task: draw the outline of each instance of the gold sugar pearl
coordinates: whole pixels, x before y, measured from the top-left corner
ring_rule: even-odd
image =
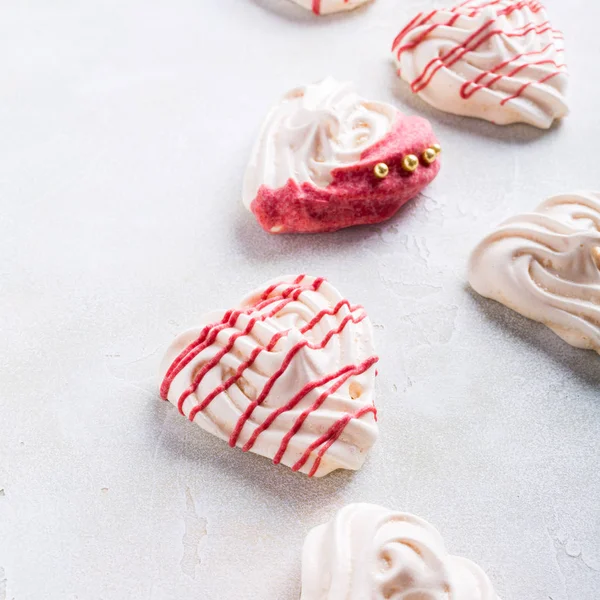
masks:
[[[376,164],[373,171],[375,176],[379,179],[383,179],[388,176],[389,172],[389,168],[388,165],[382,162],[383,163],[380,163]]]
[[[430,146],[435,152],[438,156],[441,153],[442,149],[440,144],[439,143],[435,143]]]
[[[431,165],[436,159],[437,157],[437,153],[434,148],[430,147],[425,150],[421,155],[423,160],[427,165]]]
[[[402,161],[402,168],[406,171],[410,173],[414,172],[419,166],[419,161],[417,155],[409,154],[404,157]]]

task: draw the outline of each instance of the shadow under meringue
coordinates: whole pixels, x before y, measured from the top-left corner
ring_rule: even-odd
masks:
[[[221,485],[233,490],[237,489],[242,490],[251,485],[263,494],[287,507],[298,505],[299,510],[307,506],[321,507],[324,496],[335,500],[344,488],[351,484],[356,472],[342,469],[333,472],[321,478],[310,478],[283,465],[274,465],[270,459],[250,452],[244,452],[239,448],[230,448],[226,442],[208,433],[182,415],[168,402],[159,400],[156,395],[149,400],[153,403],[151,424],[156,428],[157,450],[170,456],[174,463],[181,465],[182,461],[194,469],[194,465],[202,465],[201,473],[206,476],[206,465],[211,470],[218,470]],[[236,488],[231,487],[232,482],[241,487]],[[363,468],[367,468],[369,457]],[[240,502],[245,500],[240,495]]]
[[[343,255],[348,247],[354,246],[372,237],[377,236],[377,226],[369,225],[356,226],[343,229],[335,232],[321,233],[296,233],[272,234],[263,230],[248,210],[238,211],[235,225],[236,235],[236,243],[240,244],[243,253],[253,259],[267,263],[273,261],[277,257],[291,256],[309,261],[317,254],[323,256],[336,256]]]
[[[276,260],[280,261],[286,257],[293,257],[296,261],[303,260],[308,264],[315,264],[315,256],[326,258],[345,257],[349,249],[367,242],[371,244],[381,239],[382,229],[391,227],[404,229],[404,223],[409,229],[411,221],[415,219],[414,203],[424,202],[430,197],[426,187],[423,191],[403,205],[392,217],[379,223],[370,225],[357,225],[344,228],[334,232],[318,233],[298,233],[272,234],[265,231],[259,226],[252,213],[241,206],[236,213],[234,226],[235,236],[234,244],[238,244],[240,253],[252,260],[256,260],[267,264]],[[376,246],[371,246],[371,250],[376,250]]]
[[[531,346],[541,350],[555,363],[561,368],[567,368],[587,385],[596,387],[600,387],[600,358],[596,352],[577,348],[572,346],[563,340],[545,325],[527,318],[498,302],[481,296],[474,291],[470,286],[466,285],[466,290],[480,311],[484,313],[487,318],[491,323]]]
[[[396,74],[396,68],[393,62],[391,63],[393,81],[391,85],[391,90],[394,97],[415,112],[431,120],[434,127],[436,123],[460,132],[523,145],[532,143],[540,139],[556,134],[561,128],[562,120],[555,120],[552,126],[546,130],[522,123],[507,125],[498,125],[482,119],[456,115],[437,109],[427,103],[411,91],[409,85]]]

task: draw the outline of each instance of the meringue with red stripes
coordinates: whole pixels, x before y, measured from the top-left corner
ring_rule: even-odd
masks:
[[[329,14],[339,12],[352,10],[372,0],[292,0],[297,4],[309,10],[318,15]]]
[[[438,157],[440,147],[428,121],[420,117],[404,115],[391,105],[362,98],[351,85],[329,77],[320,82],[291,90],[272,108],[265,120],[253,150],[245,175],[243,191],[243,204],[252,212],[263,229],[272,233],[304,233],[333,231],[350,226],[380,222],[388,219],[435,178],[440,168]]]
[[[468,0],[452,8],[419,13],[399,34],[394,41],[392,50],[399,74],[422,99],[437,108],[454,114],[482,118],[497,124],[526,123],[541,128],[549,128],[554,120],[564,117],[569,112],[565,96],[567,84],[567,70],[564,53],[564,39],[562,33],[553,27],[543,6],[538,0]]]
[[[280,278],[265,284],[245,298],[235,309],[209,313],[200,320],[199,327],[179,335],[168,349],[161,367],[161,396],[176,406],[179,412],[208,432],[245,451],[252,451],[310,476],[320,477],[340,468],[356,470],[361,467],[378,433],[373,395],[378,357],[374,354],[372,325],[363,306],[352,304],[324,279],[301,275]]]
[[[311,530],[304,543],[302,563],[302,585],[301,600],[382,600],[386,599],[409,600],[499,600],[490,580],[480,567],[466,558],[450,555],[439,532],[426,521],[412,514],[394,511],[373,504],[351,504],[338,511],[332,520]]]

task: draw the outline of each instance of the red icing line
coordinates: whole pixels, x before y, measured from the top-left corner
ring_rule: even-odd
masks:
[[[250,333],[256,324],[276,315],[289,303],[297,299],[302,292],[319,289],[325,279],[317,277],[309,287],[300,285],[305,275],[301,275],[289,286],[271,298],[269,296],[285,283],[281,282],[269,286],[261,295],[256,304],[244,310],[230,310],[225,313],[221,321],[204,327],[197,338],[179,354],[168,369],[161,386],[161,395],[166,398],[173,380],[197,355],[214,342],[220,331],[234,326],[241,315],[249,315],[274,304],[274,308],[257,317],[251,317],[244,329],[232,335],[225,346],[199,370],[191,384],[178,399],[178,408],[182,414],[185,400],[196,391],[205,375],[232,349],[237,339]],[[261,424],[257,427],[242,450],[249,451],[258,438],[281,414],[292,409],[313,390],[330,382],[335,381],[327,390],[320,394],[316,401],[298,417],[290,430],[283,439],[274,460],[276,465],[280,462],[291,440],[311,413],[315,411],[352,376],[363,373],[379,360],[373,355],[358,365],[346,365],[336,372],[306,385],[284,406],[276,410]],[[304,339],[290,349],[277,372],[270,377],[258,398],[251,403],[240,417],[230,437],[230,445],[235,446],[243,427],[254,411],[266,398],[276,382],[285,372],[298,352],[303,348],[317,350],[325,348],[334,335],[341,333],[349,322],[359,323],[368,316],[364,312],[356,318],[352,313],[363,308],[359,305],[351,305],[348,300],[342,299],[332,308],[320,310],[301,330],[302,334],[311,331],[325,316],[335,316],[345,307],[350,311],[335,329],[329,330],[319,343],[313,344]],[[196,406],[192,408],[188,418],[193,421],[197,414],[209,406],[214,399],[241,378],[245,370],[253,364],[262,351],[272,351],[279,340],[288,334],[290,330],[277,332],[266,346],[255,348],[246,361],[239,366],[235,374],[212,391]],[[371,412],[376,416],[375,406],[370,406],[353,415],[345,415],[333,425],[335,437],[321,437],[322,441],[313,448],[314,449],[327,442],[318,455],[310,475],[314,475],[324,453],[335,441],[350,420]],[[309,458],[311,449],[303,463]]]
[[[227,311],[222,320],[218,323],[206,326],[202,331],[199,337],[183,351],[171,366],[166,375],[161,386],[161,393],[165,399],[172,381],[199,353],[214,342],[218,334],[224,329],[235,326],[236,322],[240,315],[252,313],[252,309],[247,310]],[[260,320],[266,319],[269,315],[274,314],[280,310],[288,303],[295,299],[294,295],[302,291],[302,288],[296,288],[292,287],[285,291],[288,292],[294,291],[292,298],[287,299],[287,292],[284,296],[285,300],[276,306],[274,310],[262,316]],[[252,327],[257,320],[252,321]],[[250,332],[251,328],[247,331]]]
[[[261,315],[258,319],[254,318],[250,319],[245,329],[231,336],[227,344],[209,361],[202,367],[194,379],[192,383],[184,392],[181,396],[178,402],[178,408],[181,414],[183,414],[183,405],[186,399],[197,389],[205,375],[215,366],[220,362],[221,358],[227,354],[233,347],[236,340],[250,333],[257,322],[266,320],[279,312],[288,304],[297,299],[300,294],[307,289],[293,286],[286,289],[281,295],[283,299],[275,308],[268,313]],[[203,350],[211,345],[222,330],[234,327],[238,319],[241,314],[248,314],[248,311],[234,311],[228,321],[224,323],[223,321],[213,326],[211,332],[203,343],[188,354],[186,365]],[[314,282],[311,288],[316,291],[322,282],[322,279]]]
[[[278,283],[273,284],[266,289],[261,296],[261,300],[265,302],[273,292],[278,287],[283,284],[278,282]],[[294,281],[294,285],[299,285],[305,276],[300,274]],[[321,277],[321,280],[317,279],[313,284],[314,285],[318,280],[319,282],[315,289],[319,289],[318,288],[323,281]]]
[[[522,70],[528,67],[537,65],[550,64],[554,66],[558,69],[565,68],[565,64],[558,64],[555,60],[548,59],[527,63],[520,65],[505,75],[502,74],[498,75],[484,85],[478,85],[484,78],[495,73],[511,64],[513,62],[525,56],[531,56],[544,53],[553,45],[550,43],[541,50],[524,53],[518,55],[513,59],[503,62],[490,71],[483,72],[473,80],[465,82],[461,88],[460,94],[463,98],[467,99],[480,89],[490,87],[495,83],[504,77],[512,77]],[[469,86],[474,86],[471,90],[466,91]]]
[[[270,377],[258,398],[250,403],[238,421],[230,437],[229,445],[233,448],[237,443],[238,438],[245,424],[252,414],[255,408],[261,404],[265,399],[278,379],[282,376],[289,366],[295,356],[302,348],[306,347],[313,350],[319,350],[324,348],[333,336],[341,333],[350,320],[356,325],[366,317],[366,313],[362,313],[364,314],[356,320],[353,315],[347,315],[336,329],[329,331],[327,335],[317,344],[310,344],[307,339],[299,342],[289,350],[280,368]],[[253,435],[243,448],[246,451],[250,449],[254,443],[257,436],[255,431]]]
[[[435,74],[443,67],[450,67],[457,62],[468,52],[476,49],[485,39],[472,48],[468,48],[468,44],[494,23],[494,20],[490,20],[483,26],[466,39],[464,43],[453,48],[450,52],[439,58],[432,59],[426,66],[422,74],[411,83],[411,90],[416,93],[426,87],[430,82]],[[458,51],[458,56],[447,64],[444,62]],[[429,68],[436,65],[429,76],[426,78]],[[496,33],[501,33],[501,30],[495,30],[487,39]],[[437,29],[437,26],[432,27]]]
[[[553,29],[548,21],[538,25],[525,24],[512,32],[505,32],[500,29],[494,29],[481,36],[496,21],[495,17],[485,23],[462,43],[456,46],[442,56],[432,59],[425,67],[421,74],[411,84],[412,92],[417,93],[425,89],[439,70],[445,67],[450,68],[466,54],[474,51],[496,35],[505,35],[509,37],[524,37],[532,33],[540,35],[551,31],[554,40],[564,37],[559,31]],[[502,105],[518,97],[533,83],[541,84],[558,75],[565,66],[550,60],[536,62],[518,66],[510,74],[493,76],[485,85],[479,85],[479,82],[523,57],[538,54],[542,54],[553,46],[553,41],[542,50],[520,54],[479,75],[475,80],[466,82],[461,88],[461,98],[467,99],[480,89],[488,88],[504,77],[511,77],[526,67],[544,64],[553,64],[558,70],[536,82],[529,82],[520,87],[516,94],[501,101]],[[457,11],[468,7],[472,0],[469,0],[450,10],[453,14],[445,23],[433,24],[423,32],[412,42],[400,47],[396,53],[399,60],[402,53],[416,47],[440,26],[452,26],[460,16],[476,17],[484,8],[499,4],[505,0],[494,0],[474,7],[469,14]],[[529,8],[533,14],[543,11],[543,5],[536,0],[520,0],[498,11],[496,15],[508,15],[523,8]],[[393,51],[406,35],[417,27],[421,27],[431,20],[441,10],[435,10],[421,20],[422,12],[406,26],[394,40]]]
[[[280,339],[289,333],[289,330],[277,332],[272,338],[266,347],[258,347],[254,349],[247,360],[239,366],[235,374],[231,376],[228,380],[216,388],[199,404],[192,408],[188,417],[190,421],[193,421],[196,415],[207,407],[217,395],[225,391],[243,376],[244,371],[252,365],[260,353],[264,351],[272,351]],[[327,314],[333,314],[325,308],[324,310],[317,314],[313,320],[319,320]],[[311,322],[300,331],[304,333],[314,326]],[[337,306],[341,308],[341,301]],[[274,316],[271,312],[268,316]],[[232,446],[236,445],[235,441]],[[306,291],[302,289],[298,291]]]
[[[501,105],[503,105],[510,101],[519,97],[523,92],[527,88],[534,83],[542,84],[556,76],[560,74],[559,72],[555,72],[546,76],[537,82],[528,82],[522,85],[513,96],[506,98],[501,101]]]
[[[406,25],[406,27],[400,31],[400,32],[396,37],[392,45],[392,52],[396,47],[397,45],[404,36],[404,34],[414,27],[416,23],[422,15],[424,13],[418,13],[416,17]]]
[[[346,325],[350,322],[357,324],[366,318],[366,312],[356,319],[352,314],[345,316],[337,328],[331,331],[317,344],[310,344],[307,339],[299,342],[289,350],[280,368],[267,382],[258,398],[249,405],[244,413],[240,418],[230,438],[230,446],[234,447],[246,421],[250,418],[254,409],[262,403],[278,379],[282,376],[297,353],[304,347],[313,350],[319,350],[324,348],[333,336],[342,332]],[[322,385],[339,376],[340,370],[332,375],[305,385],[290,401],[287,405],[276,410],[260,425],[256,428],[249,440],[244,446],[242,450],[247,451],[251,449],[260,433],[270,426],[279,415],[295,405],[313,389]],[[352,368],[351,364],[341,370]]]
[[[319,452],[314,464],[309,473],[309,477],[314,476],[320,464],[322,457],[329,448],[340,436],[348,423],[353,419],[357,419],[369,413],[376,413],[375,406],[367,406],[362,408],[353,415],[346,415],[333,424],[325,434],[316,440],[310,445],[302,456],[292,467],[292,471],[297,471],[302,468],[307,461],[314,450],[325,443],[325,446]]]
[[[333,431],[330,438],[319,451],[316,459],[309,473],[309,477],[314,476],[318,469],[325,453],[342,434],[347,424],[353,419],[357,419],[371,412],[375,411],[374,407],[364,407],[358,411],[355,415],[348,415],[343,417],[338,421],[337,425]]]
[[[194,357],[211,343],[206,341],[208,334],[217,326],[228,323],[235,312],[230,310],[225,313],[220,323],[207,325],[201,332],[198,338],[186,347],[173,362],[166,373],[160,389],[161,397],[166,400],[171,383],[179,373]],[[285,290],[280,297],[268,298],[269,294],[273,292],[279,285],[286,285],[283,283],[277,283],[271,286],[262,294],[259,304],[243,311],[237,311],[236,318],[233,323],[234,325],[239,314],[248,314],[254,311],[260,310],[282,298],[286,298],[292,292],[296,293],[298,289],[302,291],[304,289],[298,287],[305,275],[300,275],[293,283],[293,285]],[[320,277],[313,282],[313,289],[317,290],[323,281]],[[283,306],[277,308],[275,312],[278,312]],[[269,315],[265,315],[262,320],[264,320]]]
[[[300,330],[303,334],[315,327],[320,321],[320,320],[326,316],[335,316],[343,306],[347,306],[351,312],[355,312],[363,308],[362,306],[358,305],[351,305],[347,299],[343,299],[332,309],[325,309],[321,311],[304,327]]]
[[[377,357],[372,357],[362,362],[358,367],[349,366],[345,367],[332,376],[330,380],[340,377],[338,381],[320,395],[313,405],[308,408],[299,416],[290,430],[283,439],[279,449],[273,461],[276,465],[280,462],[287,449],[289,443],[293,437],[299,430],[306,419],[322,405],[329,396],[337,391],[350,377],[364,373],[368,369],[377,362]],[[289,410],[295,406],[290,402],[285,410]]]

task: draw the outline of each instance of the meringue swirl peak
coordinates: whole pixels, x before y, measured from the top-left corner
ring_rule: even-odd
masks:
[[[303,550],[301,600],[499,600],[488,577],[479,566],[467,559],[449,554],[440,533],[426,521],[412,514],[394,511],[371,504],[351,504],[339,510],[332,520],[311,530],[306,538]]]
[[[534,211],[515,216],[507,220],[478,244],[471,255],[469,267],[469,282],[476,292],[503,304],[526,317],[545,324],[564,340],[575,347],[594,350],[600,353],[600,194],[596,192],[577,192],[552,197],[540,204]]]

